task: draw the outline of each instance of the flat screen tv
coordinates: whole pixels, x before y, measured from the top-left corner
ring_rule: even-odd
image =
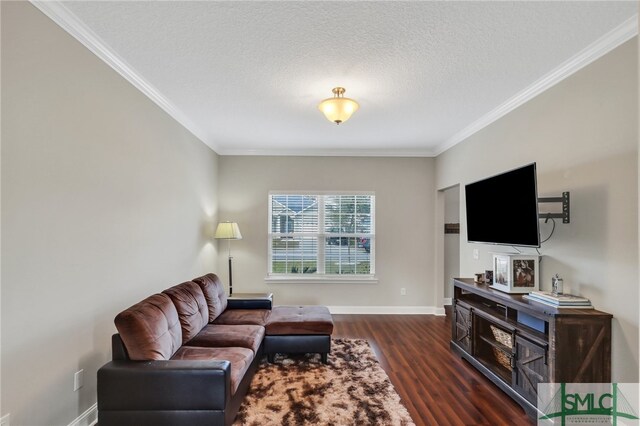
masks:
[[[536,169],[536,163],[528,165],[485,179],[469,184],[465,186],[466,208],[467,240],[471,242],[517,246],[540,247]]]

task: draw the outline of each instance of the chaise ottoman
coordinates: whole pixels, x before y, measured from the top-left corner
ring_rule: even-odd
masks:
[[[269,362],[273,362],[276,353],[298,354],[303,353],[320,353],[323,363],[327,363],[331,345],[331,336],[333,329],[333,323],[331,315],[327,307],[323,306],[276,306],[272,310],[265,326],[264,351],[267,355]]]

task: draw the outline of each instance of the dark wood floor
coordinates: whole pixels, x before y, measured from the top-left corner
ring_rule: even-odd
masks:
[[[532,425],[522,409],[505,394],[469,364],[452,353],[449,348],[450,334],[450,324],[449,317],[426,315],[333,315],[335,326],[333,337],[361,338],[369,341],[383,367],[417,425]]]

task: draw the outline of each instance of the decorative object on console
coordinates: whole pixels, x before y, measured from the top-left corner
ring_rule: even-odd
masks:
[[[560,274],[556,274],[552,279],[552,294],[555,296],[562,295],[563,293],[563,279],[558,275]]]
[[[336,87],[332,89],[334,97],[323,100],[318,106],[328,120],[334,122],[339,125],[339,124],[347,121],[355,111],[357,111],[359,107],[358,103],[352,99],[344,97],[345,89],[341,87]]]
[[[475,276],[475,282],[478,283],[485,283],[485,275],[482,273],[476,273]]]
[[[485,270],[485,283],[489,284],[493,283],[493,271],[491,270]]]
[[[219,239],[224,239],[228,241],[228,258],[229,280],[229,296],[233,295],[232,294],[232,258],[230,250],[230,241],[242,239],[241,233],[237,223],[233,222],[220,222],[217,227],[214,238]]]
[[[494,254],[493,259],[493,281],[492,288],[509,293],[528,293],[539,289],[539,256],[499,254]]]

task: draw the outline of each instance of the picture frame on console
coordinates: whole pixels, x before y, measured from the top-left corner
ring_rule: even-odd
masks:
[[[539,290],[539,256],[525,255],[494,254],[493,259],[493,268],[494,268],[492,288],[509,293],[528,293]]]
[[[511,281],[509,265],[509,260],[507,256],[494,255],[493,260],[494,273],[493,278],[493,285],[507,285]]]

